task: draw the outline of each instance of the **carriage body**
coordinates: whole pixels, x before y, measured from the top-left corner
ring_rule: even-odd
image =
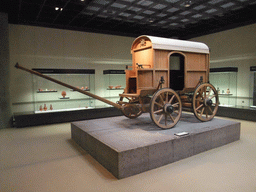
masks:
[[[179,91],[183,91],[185,92],[194,90],[201,76],[204,83],[209,81],[209,49],[206,45],[202,43],[185,41],[163,38],[148,36],[139,36],[133,43],[131,50],[133,63],[131,69],[126,71],[126,86],[125,93],[130,94],[128,93],[142,95],[149,93],[154,93],[157,89],[160,78],[163,76],[165,81],[162,87],[165,88],[170,88]]]
[[[204,121],[211,120],[216,113],[218,105],[218,96],[214,87],[208,83],[209,81],[209,47],[203,43],[157,37],[149,36],[140,36],[134,40],[131,48],[132,60],[132,66],[126,70],[126,87],[123,94],[120,94],[120,104],[125,104],[122,102],[123,98],[127,98],[130,102],[126,104],[128,111],[124,113],[126,117],[134,118],[138,116],[143,112],[150,112],[152,119],[157,125],[161,127],[158,122],[164,120],[163,116],[167,118],[170,117],[172,121],[176,120],[164,109],[169,102],[170,104],[171,95],[176,94],[175,99],[171,102],[176,102],[180,99],[179,109],[170,109],[170,111],[176,110],[181,111],[182,107],[192,109],[199,120]],[[161,89],[165,89],[158,96],[158,100],[153,96]],[[160,120],[154,119],[152,112],[155,113],[162,119]],[[168,126],[164,126],[161,128],[169,128],[175,125],[177,121]],[[153,99],[160,107],[153,107],[154,104]],[[209,102],[213,103],[209,108],[205,102]],[[159,112],[162,105],[163,111],[157,114],[157,109]],[[201,85],[205,85],[198,90],[196,89]],[[135,104],[141,107],[136,109]],[[159,101],[160,99],[167,102]],[[202,99],[199,101],[199,96]],[[208,101],[214,99],[214,101]],[[164,124],[168,124],[166,121]]]

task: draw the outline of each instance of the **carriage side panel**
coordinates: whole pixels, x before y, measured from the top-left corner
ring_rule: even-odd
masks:
[[[157,87],[162,76],[163,77],[164,77],[165,82],[164,83],[162,86],[164,88],[170,87],[169,86],[169,68],[168,59],[168,55],[170,51],[160,50],[154,50],[154,59],[155,73],[154,78],[155,76],[154,83],[154,87]]]
[[[187,63],[185,71],[185,84],[186,88],[195,88],[200,79],[200,77],[203,77],[203,82],[208,82],[209,78],[209,56],[208,54],[190,53],[186,53],[187,61]]]
[[[155,59],[154,63],[155,69],[164,69],[168,70],[169,66],[168,61],[168,53],[169,55],[170,51],[159,50],[155,50]]]
[[[150,48],[145,48],[147,49],[138,50],[134,51],[134,63],[135,67],[137,67],[136,64],[141,64],[144,69],[147,68],[152,68],[153,66],[153,56],[152,49]]]

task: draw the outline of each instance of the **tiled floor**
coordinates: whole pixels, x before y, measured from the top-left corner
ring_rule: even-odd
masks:
[[[70,123],[33,127],[18,129],[13,128],[0,130],[0,192],[16,191],[33,192],[44,191],[86,191],[84,192],[97,191],[111,192],[118,191],[143,191],[147,192],[178,191],[230,191],[256,192],[256,122],[241,121],[241,139],[235,142],[191,157],[165,166],[130,177],[124,179],[118,180],[89,155],[75,144],[71,139],[70,132]]]

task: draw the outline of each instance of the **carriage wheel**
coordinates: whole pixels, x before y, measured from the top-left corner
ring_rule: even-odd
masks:
[[[131,104],[127,103],[128,104],[124,104],[122,107],[124,108],[122,108],[122,112],[124,115],[125,116],[131,119],[135,119],[136,118],[142,114],[142,110],[140,106],[139,108],[139,106],[135,104]]]
[[[182,112],[182,105],[181,100],[178,94],[173,90],[168,88],[164,88],[157,91],[153,96],[150,103],[150,115],[153,122],[158,126],[163,129],[168,129],[174,127],[178,122],[181,116]]]
[[[194,92],[192,104],[193,110],[194,115],[195,113],[196,118],[200,120],[201,121],[210,121],[216,115],[219,103],[218,93],[217,92],[214,86],[208,83],[204,83],[206,84],[202,84],[196,88],[195,92]]]

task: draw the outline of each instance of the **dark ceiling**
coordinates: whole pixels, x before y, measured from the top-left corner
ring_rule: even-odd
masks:
[[[9,13],[9,23],[31,25],[91,32],[95,32],[136,37],[140,35],[152,35],[172,38],[187,39],[220,31],[250,24],[256,23],[256,0],[193,0],[189,1],[183,0],[6,0],[7,4],[0,9],[0,11],[4,11]]]

